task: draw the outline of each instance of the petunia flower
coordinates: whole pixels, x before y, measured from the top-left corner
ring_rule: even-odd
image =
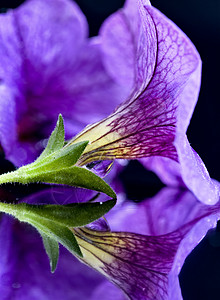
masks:
[[[19,166],[32,161],[43,149],[47,138],[55,124],[59,113],[65,117],[66,138],[70,138],[88,124],[108,115],[113,109],[127,94],[126,89],[122,89],[108,74],[103,63],[99,38],[88,38],[88,25],[84,15],[73,1],[65,0],[29,0],[17,8],[0,15],[0,54],[1,58],[0,73],[0,143],[8,160]]]
[[[77,261],[66,250],[62,248],[56,272],[51,274],[49,268],[49,262],[43,249],[43,245],[38,234],[33,229],[10,218],[5,216],[1,218],[0,239],[5,246],[1,248],[0,265],[0,291],[5,300],[12,298],[16,300],[37,299],[59,299],[64,298],[68,300],[77,299],[88,299],[92,300],[99,299],[109,300],[113,298],[117,300],[126,300],[126,293],[128,298],[137,300],[146,299],[167,299],[174,300],[182,299],[178,278],[179,273],[186,257],[206,233],[208,229],[214,227],[220,213],[219,203],[213,206],[208,206],[201,203],[195,198],[191,192],[177,189],[166,188],[153,198],[147,199],[141,203],[134,203],[127,201],[123,201],[106,215],[107,222],[96,222],[85,228],[79,228],[75,230],[84,255],[85,262],[103,274],[111,281],[121,288],[125,293],[93,271]],[[23,201],[34,204],[64,204],[85,201],[91,196],[91,192],[79,189],[53,187],[49,189],[25,198]]]
[[[73,139],[72,143],[84,140],[90,141],[81,160],[81,165],[102,160],[113,160],[117,158],[133,159],[138,158],[147,158],[145,165],[158,173],[162,180],[168,183],[175,181],[188,188],[195,194],[198,199],[207,204],[213,204],[218,201],[219,193],[218,187],[210,177],[202,161],[198,155],[190,146],[185,134],[193,111],[196,104],[199,92],[201,75],[201,61],[197,51],[192,43],[179,28],[160,12],[151,6],[149,1],[136,0],[127,0],[123,9],[110,16],[104,23],[100,31],[105,65],[114,80],[125,86],[129,87],[131,93],[127,100],[121,104],[110,116],[86,128]]]

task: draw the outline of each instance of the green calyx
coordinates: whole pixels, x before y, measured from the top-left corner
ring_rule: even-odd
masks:
[[[64,128],[62,116],[60,114],[56,127],[49,138],[47,146],[45,149],[35,162],[24,166],[16,170],[17,171],[7,173],[0,176],[0,184],[14,182],[25,184],[37,182],[60,184],[85,188],[105,193],[112,198],[117,198],[114,192],[111,188],[105,181],[95,174],[84,168],[75,166],[75,165],[88,144],[88,141],[81,142],[74,144],[64,146]]]
[[[77,203],[65,205],[32,205],[24,203],[15,204],[11,204],[0,202],[0,211],[11,215],[17,218],[19,221],[28,223],[35,227],[42,236],[45,249],[50,259],[51,269],[53,271],[55,270],[59,254],[58,242],[66,248],[73,254],[80,256],[82,256],[82,254],[71,228],[83,226],[88,224],[103,216],[106,213],[115,205],[116,200],[110,200],[105,202],[87,203]]]
[[[57,124],[48,141],[46,148],[36,160],[32,163],[19,168],[15,171],[0,175],[0,184],[17,182],[24,184],[40,182],[45,183],[66,185],[84,188],[104,193],[114,199],[102,203],[97,202],[77,203],[65,205],[32,205],[24,203],[11,204],[0,202],[0,211],[12,215],[20,221],[28,223],[35,227],[42,237],[43,244],[50,261],[51,271],[54,272],[56,268],[59,256],[59,244],[61,244],[73,254],[83,257],[81,251],[74,234],[72,228],[86,225],[100,218],[112,208],[116,202],[116,194],[106,182],[101,178],[85,168],[79,167],[76,164],[89,142],[85,141],[78,143],[69,145],[65,145],[64,136],[65,135],[63,122],[63,118],[60,114],[57,123]]]

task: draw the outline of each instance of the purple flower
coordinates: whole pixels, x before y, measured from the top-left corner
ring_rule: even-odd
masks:
[[[155,8],[151,7],[148,1],[136,0],[127,0],[123,9],[112,15],[105,21],[100,31],[105,65],[114,80],[122,85],[127,86],[131,91],[127,101],[123,102],[110,116],[95,124],[89,126],[72,141],[90,140],[81,160],[82,165],[94,161],[105,160],[113,160],[117,158],[146,158],[144,164],[157,173],[165,183],[173,184],[177,183],[190,189],[198,199],[207,204],[213,204],[218,201],[219,190],[215,182],[211,180],[203,163],[197,154],[190,146],[185,134],[193,111],[197,101],[200,86],[201,68],[201,61],[197,51],[191,42],[180,29]]]
[[[191,192],[177,189],[165,188],[156,196],[141,203],[134,203],[127,201],[118,204],[106,217],[111,231],[101,223],[94,224],[89,228],[76,229],[86,263],[99,271],[123,290],[132,299],[164,299],[176,300],[182,299],[178,279],[179,272],[186,257],[206,233],[209,228],[214,227],[220,213],[219,203],[212,206],[205,205],[196,200]],[[0,266],[0,291],[5,300],[12,298],[16,300],[37,299],[59,299],[64,298],[68,300],[76,299],[99,299],[108,300],[112,297],[117,300],[125,299],[124,293],[99,275],[78,262],[62,247],[57,269],[55,273],[51,274],[49,268],[49,262],[43,249],[43,245],[38,234],[30,227],[12,220],[11,218],[5,216],[1,219],[0,240],[5,246],[1,247]],[[64,204],[88,200],[92,193],[81,189],[63,188],[52,188],[22,199],[26,202],[42,204],[47,203]]]
[[[88,27],[85,17],[75,3],[67,0],[29,0],[16,9],[0,15],[0,38],[1,42],[0,51],[1,60],[0,73],[0,113],[1,117],[0,132],[0,143],[8,159],[18,166],[33,160],[45,146],[45,141],[55,124],[59,113],[63,114],[65,120],[66,138],[70,138],[90,122],[94,122],[109,114],[116,105],[126,96],[127,92],[111,79],[104,67],[101,51],[99,37],[88,39]]]

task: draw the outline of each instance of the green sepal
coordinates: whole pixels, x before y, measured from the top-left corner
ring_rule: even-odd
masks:
[[[101,178],[92,172],[86,169],[81,167],[73,166],[67,168],[55,170],[49,170],[51,171],[45,170],[42,166],[37,173],[35,169],[30,170],[21,168],[16,171],[10,173],[4,174],[4,182],[16,182],[24,184],[33,183],[39,183],[39,182],[43,183],[60,184],[78,187],[89,189],[104,193],[112,198],[116,199],[116,194],[108,184]]]
[[[74,147],[67,146],[69,147],[64,147],[65,141],[64,139],[65,135],[63,119],[60,113],[55,129],[51,134],[46,147],[39,157],[32,163],[28,165],[28,170],[32,169],[36,169],[38,167],[42,167],[47,170],[52,169],[54,170],[57,169],[68,167],[75,164],[78,160],[88,143],[88,141],[84,141],[79,143],[72,144]]]
[[[38,156],[37,160],[34,162],[39,161],[46,156],[47,156],[56,151],[62,148],[64,144],[64,140],[65,134],[63,120],[61,113],[58,118],[58,120],[56,126],[54,130],[51,134],[46,147],[39,157]]]
[[[43,233],[39,231],[40,234],[42,238],[45,250],[49,258],[51,271],[53,274],[55,271],[57,266],[59,255],[59,246],[58,242],[52,239]]]
[[[115,204],[117,200],[107,200],[109,201],[90,203],[92,202],[80,203],[75,203],[64,205],[32,205],[24,203],[16,204],[16,207],[17,215],[23,214],[25,217],[29,215],[29,218],[33,218],[36,216],[42,220],[46,220],[54,222],[59,224],[63,226],[72,227],[78,227],[86,225],[98,219],[108,212]]]
[[[47,156],[41,159],[40,161],[36,160],[35,162],[20,168],[19,170],[20,172],[24,172],[30,174],[35,174],[54,170],[53,171],[65,168],[67,168],[74,165],[78,160],[86,147],[88,145],[88,141],[85,141],[74,144],[69,145],[71,146],[66,146],[59,150],[54,152]]]
[[[43,182],[48,183],[59,184],[61,183],[66,185],[80,187],[93,190],[104,193],[112,198],[116,199],[116,195],[115,193],[109,185],[101,178],[92,172],[84,168],[80,167],[73,166],[71,167],[54,171],[42,173],[38,175],[34,176],[32,176],[32,182]]]
[[[37,213],[33,208],[32,210],[33,205],[31,205],[24,203],[16,204],[12,204],[4,203],[0,202],[0,211],[7,213],[15,217],[20,221],[30,224],[37,229],[38,232],[45,235],[51,239],[63,245],[68,250],[73,254],[80,256],[82,256],[82,254],[78,244],[75,237],[73,233],[69,227],[61,224],[50,219],[47,219],[37,214]]]
[[[44,222],[49,222],[66,227],[78,227],[86,225],[98,219],[108,212],[115,204],[117,200],[109,200],[104,202],[97,202],[93,203],[91,202],[79,203],[75,203],[64,205],[35,205],[24,203],[12,204],[4,203],[0,202],[0,211],[11,214],[21,221],[30,223],[35,221],[44,224]]]
[[[30,224],[36,228],[41,235],[43,240],[44,246],[50,261],[51,271],[54,272],[58,261],[59,251],[58,243],[62,244],[66,248],[73,254],[78,256],[82,256],[82,254],[74,234],[71,229],[73,227],[78,227],[86,225],[99,218],[109,211],[115,204],[117,200],[109,200],[109,201],[98,203],[93,203],[89,202],[85,203],[76,203],[65,205],[32,205],[25,203],[14,204],[0,203],[0,211],[3,212],[8,213],[14,216],[19,220]]]
[[[15,171],[0,175],[0,184],[14,182],[25,184],[37,182],[57,184],[62,184],[90,189],[107,194],[112,198],[116,198],[115,193],[105,181],[87,169],[80,167],[74,166],[82,154],[89,141],[85,141],[69,145],[69,143],[63,147],[64,143],[64,129],[62,116],[60,114],[59,116],[57,124],[49,139],[47,146],[38,159],[34,162],[20,168]]]

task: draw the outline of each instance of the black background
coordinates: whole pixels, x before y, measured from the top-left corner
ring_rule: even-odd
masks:
[[[219,81],[220,61],[220,0],[211,0],[207,1],[201,0],[171,0],[167,1],[161,0],[152,0],[151,3],[168,17],[182,29],[190,38],[197,48],[201,56],[203,62],[202,85],[198,103],[194,112],[187,134],[192,147],[198,152],[208,169],[211,176],[220,181],[220,162],[219,158],[220,140],[220,136],[219,132],[220,126],[220,98],[219,93],[220,85]],[[188,258],[181,272],[181,283],[185,300],[220,300],[220,248],[217,247],[213,248],[209,243],[206,237],[192,253]],[[90,27],[90,36],[98,34],[99,27],[105,18],[119,8],[123,6],[124,0],[78,0],[77,2],[86,16]],[[143,180],[148,180],[148,186],[152,187],[149,195],[155,193],[156,188],[161,186],[158,180],[150,174],[143,170],[141,166],[133,161],[128,168],[128,173],[124,173],[120,176],[123,180],[129,182],[127,191],[131,198],[135,198],[135,194],[144,184],[146,190],[146,182]],[[23,1],[0,1],[0,8],[3,13],[8,6],[12,8],[17,6]],[[140,200],[143,195],[136,195]],[[135,174],[140,174],[139,179]]]

